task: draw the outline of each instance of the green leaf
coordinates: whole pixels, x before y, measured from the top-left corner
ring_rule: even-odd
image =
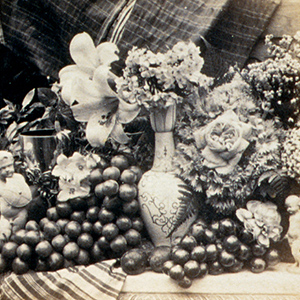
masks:
[[[33,89],[29,91],[24,98],[22,103],[22,107],[21,112],[25,111],[25,108],[27,108],[33,100],[36,92],[36,89]]]
[[[9,141],[12,141],[16,135],[17,134],[18,126],[16,122],[12,122],[14,123],[11,123],[9,127],[7,128],[5,136]]]
[[[179,185],[179,192],[182,196],[178,198],[181,202],[179,208],[175,217],[175,220],[173,224],[172,223],[172,228],[168,236],[169,237],[188,219],[197,213],[198,207],[199,206],[196,200],[192,190],[189,186],[185,185]]]
[[[47,107],[48,106],[53,106],[57,103],[58,99],[58,98],[57,94],[50,89],[48,88],[37,88],[37,96],[39,100],[43,105]]]

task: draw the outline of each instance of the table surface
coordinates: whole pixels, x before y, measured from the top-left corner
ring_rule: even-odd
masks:
[[[236,300],[241,299],[250,300],[259,299],[264,300],[300,299],[300,274],[291,273],[287,271],[288,264],[282,263],[271,269],[269,269],[259,274],[255,274],[247,270],[236,273],[225,274],[213,276],[214,275],[208,275],[201,279],[194,279],[192,286],[188,289],[184,289],[179,287],[176,282],[165,275],[156,273],[149,271],[143,273],[137,276],[128,276],[123,287],[119,300],[137,300],[142,299],[147,300],[158,299],[169,300],[182,299],[200,300],[204,299],[213,300]]]

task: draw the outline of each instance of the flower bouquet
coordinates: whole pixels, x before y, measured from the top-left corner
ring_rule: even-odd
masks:
[[[204,200],[216,213],[224,216],[229,215],[238,208],[244,206],[246,200],[253,195],[255,190],[265,178],[281,173],[280,139],[283,135],[280,127],[273,119],[265,120],[262,115],[260,108],[256,105],[256,100],[252,95],[250,86],[237,72],[229,82],[216,87],[204,97],[197,99],[195,103],[186,104],[186,113],[179,122],[177,134],[179,141],[177,151],[176,162],[180,170],[179,174],[194,187],[195,191],[204,194]]]

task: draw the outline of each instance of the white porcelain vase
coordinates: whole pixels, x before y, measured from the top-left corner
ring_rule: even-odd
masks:
[[[190,226],[197,217],[197,207],[196,202],[193,198],[193,193],[185,183],[175,174],[173,164],[173,158],[175,151],[173,133],[176,117],[176,106],[174,105],[164,109],[160,109],[150,114],[151,125],[155,133],[155,152],[153,166],[148,172],[144,173],[138,185],[139,193],[138,198],[142,217],[149,235],[155,246],[170,246],[177,237],[182,237],[188,230]]]

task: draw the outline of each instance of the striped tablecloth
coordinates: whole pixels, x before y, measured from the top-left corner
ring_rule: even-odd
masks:
[[[23,275],[17,275],[13,273],[4,275],[1,281],[1,300],[110,300],[117,299],[125,281],[126,275],[120,268],[116,269],[112,267],[114,260],[108,260],[88,266],[79,266],[67,268],[52,272],[37,272],[31,271]]]

